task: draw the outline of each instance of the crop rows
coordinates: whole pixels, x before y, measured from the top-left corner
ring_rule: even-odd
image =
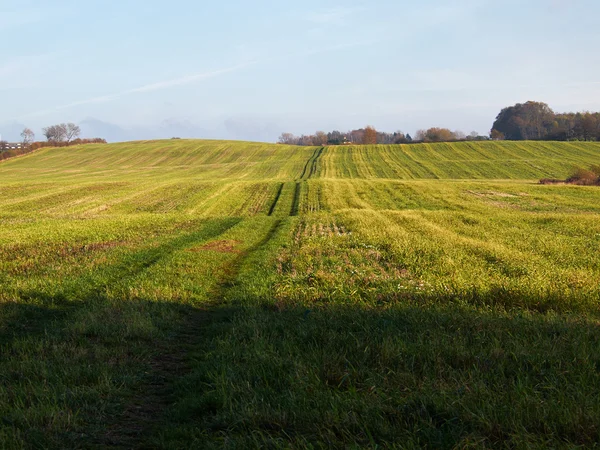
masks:
[[[574,166],[584,166],[594,163],[600,155],[600,144],[548,143],[485,142],[483,143],[460,143],[381,146],[330,147],[323,154],[320,175],[325,178],[350,178],[419,179],[538,179],[549,173],[551,178],[564,178]]]
[[[595,187],[537,184],[538,178],[565,178],[573,165],[586,166],[600,161],[599,143],[527,143],[501,142],[300,148],[268,144],[177,140],[45,149],[0,165],[0,447],[67,448],[122,446],[126,448],[352,448],[435,447],[587,447],[599,442],[600,292],[600,190]]]

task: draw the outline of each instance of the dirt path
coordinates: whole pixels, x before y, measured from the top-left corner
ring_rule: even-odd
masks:
[[[155,355],[149,363],[149,373],[145,382],[139,386],[120,417],[115,417],[115,422],[108,427],[105,435],[101,437],[99,445],[117,448],[145,448],[144,443],[162,421],[166,412],[175,400],[174,393],[174,385],[179,378],[190,372],[188,357],[190,351],[200,345],[204,337],[203,330],[211,321],[224,319],[216,317],[218,314],[208,310],[187,308],[185,316],[177,331],[171,335],[168,339],[155,341]]]

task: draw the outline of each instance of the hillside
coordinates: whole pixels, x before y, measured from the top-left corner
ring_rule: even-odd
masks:
[[[172,176],[220,180],[227,179],[300,179],[306,163],[313,156],[315,148],[228,141],[171,140],[83,146],[41,150],[26,158],[20,158],[0,164],[0,178],[5,181],[19,178],[25,170],[37,179],[49,178],[53,181],[96,175],[109,179],[133,173],[160,178]],[[312,176],[332,178],[447,179],[537,179],[545,177],[565,177],[573,166],[585,166],[597,162],[600,152],[600,143],[526,142],[462,142],[452,143],[381,146],[341,146],[324,148]]]
[[[430,185],[425,198],[417,199],[413,186],[402,181],[436,179],[472,180],[564,178],[577,166],[587,166],[600,160],[600,143],[474,143],[310,148],[240,142],[175,140],[87,146],[44,150],[0,164],[0,207],[4,213],[48,213],[52,215],[101,214],[136,212],[179,212],[207,216],[231,215],[236,216],[281,213],[282,204],[287,204],[285,215],[293,208],[294,212],[355,208],[394,209],[435,208],[448,205],[435,192],[438,188],[453,189],[441,184]]]
[[[503,447],[515,448],[588,447],[600,441],[600,327],[600,189],[592,186],[539,185],[539,178],[566,178],[575,166],[589,166],[600,161],[600,143],[496,142],[391,146],[313,148],[238,142],[173,140],[47,149],[0,163],[0,415],[0,440],[6,448],[224,448],[392,448],[398,443],[410,448]]]

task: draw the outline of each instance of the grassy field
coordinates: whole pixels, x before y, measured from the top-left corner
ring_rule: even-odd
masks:
[[[600,143],[496,142],[390,146],[312,148],[238,142],[177,140],[45,149],[0,164],[0,448],[417,448],[592,448],[600,439],[600,188],[536,183],[541,178],[566,178],[574,168],[600,163]]]

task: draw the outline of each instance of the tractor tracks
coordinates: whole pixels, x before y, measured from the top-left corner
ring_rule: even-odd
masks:
[[[194,371],[192,355],[208,347],[216,332],[223,332],[222,324],[229,323],[236,312],[237,308],[226,305],[248,260],[267,246],[276,235],[284,223],[284,217],[272,221],[268,230],[261,239],[238,254],[226,264],[222,275],[211,290],[208,297],[213,300],[203,306],[183,305],[173,306],[179,319],[178,325],[166,338],[158,339],[151,344],[154,346],[153,355],[146,363],[146,374],[143,381],[137,386],[119,415],[111,422],[104,425],[104,431],[93,440],[97,446],[128,449],[155,448],[152,439],[157,438],[157,432],[170,426],[169,411],[180,399],[181,394],[177,392],[177,385],[182,383]]]
[[[275,210],[280,198],[285,185],[285,183],[280,183],[280,185],[278,189],[278,191],[272,204],[269,211],[268,216],[273,216]]]
[[[292,204],[290,211],[290,216],[298,216],[300,208],[301,198],[303,188],[307,185],[307,180],[313,177],[317,172],[319,161],[326,147],[321,147],[316,149],[311,158],[306,163],[299,179],[295,180],[295,185]]]
[[[96,442],[102,446],[110,446],[118,448],[147,448],[157,431],[169,424],[168,418],[165,414],[178,400],[176,385],[194,370],[190,355],[208,345],[212,337],[210,329],[214,324],[229,322],[235,313],[235,308],[226,307],[229,298],[234,295],[244,270],[256,253],[265,250],[286,222],[285,217],[296,216],[300,213],[302,196],[307,188],[307,181],[318,173],[320,158],[326,148],[318,147],[303,167],[300,177],[288,182],[281,182],[267,214],[273,218],[268,230],[261,239],[232,258],[224,268],[220,280],[216,282],[210,292],[209,297],[214,300],[202,307],[182,307],[179,311],[179,323],[166,339],[155,343],[154,354],[147,363],[148,372],[145,378],[135,389],[117,420],[108,426]],[[193,235],[171,243],[166,250],[175,250],[189,245],[197,237]],[[152,251],[146,256],[145,265],[153,265],[165,251],[157,251],[155,255]],[[226,227],[226,231],[236,225],[233,223]]]
[[[311,178],[316,172],[317,168],[318,161],[324,151],[324,147],[319,147],[321,148],[317,148],[309,160],[306,162],[299,180],[303,180]]]

